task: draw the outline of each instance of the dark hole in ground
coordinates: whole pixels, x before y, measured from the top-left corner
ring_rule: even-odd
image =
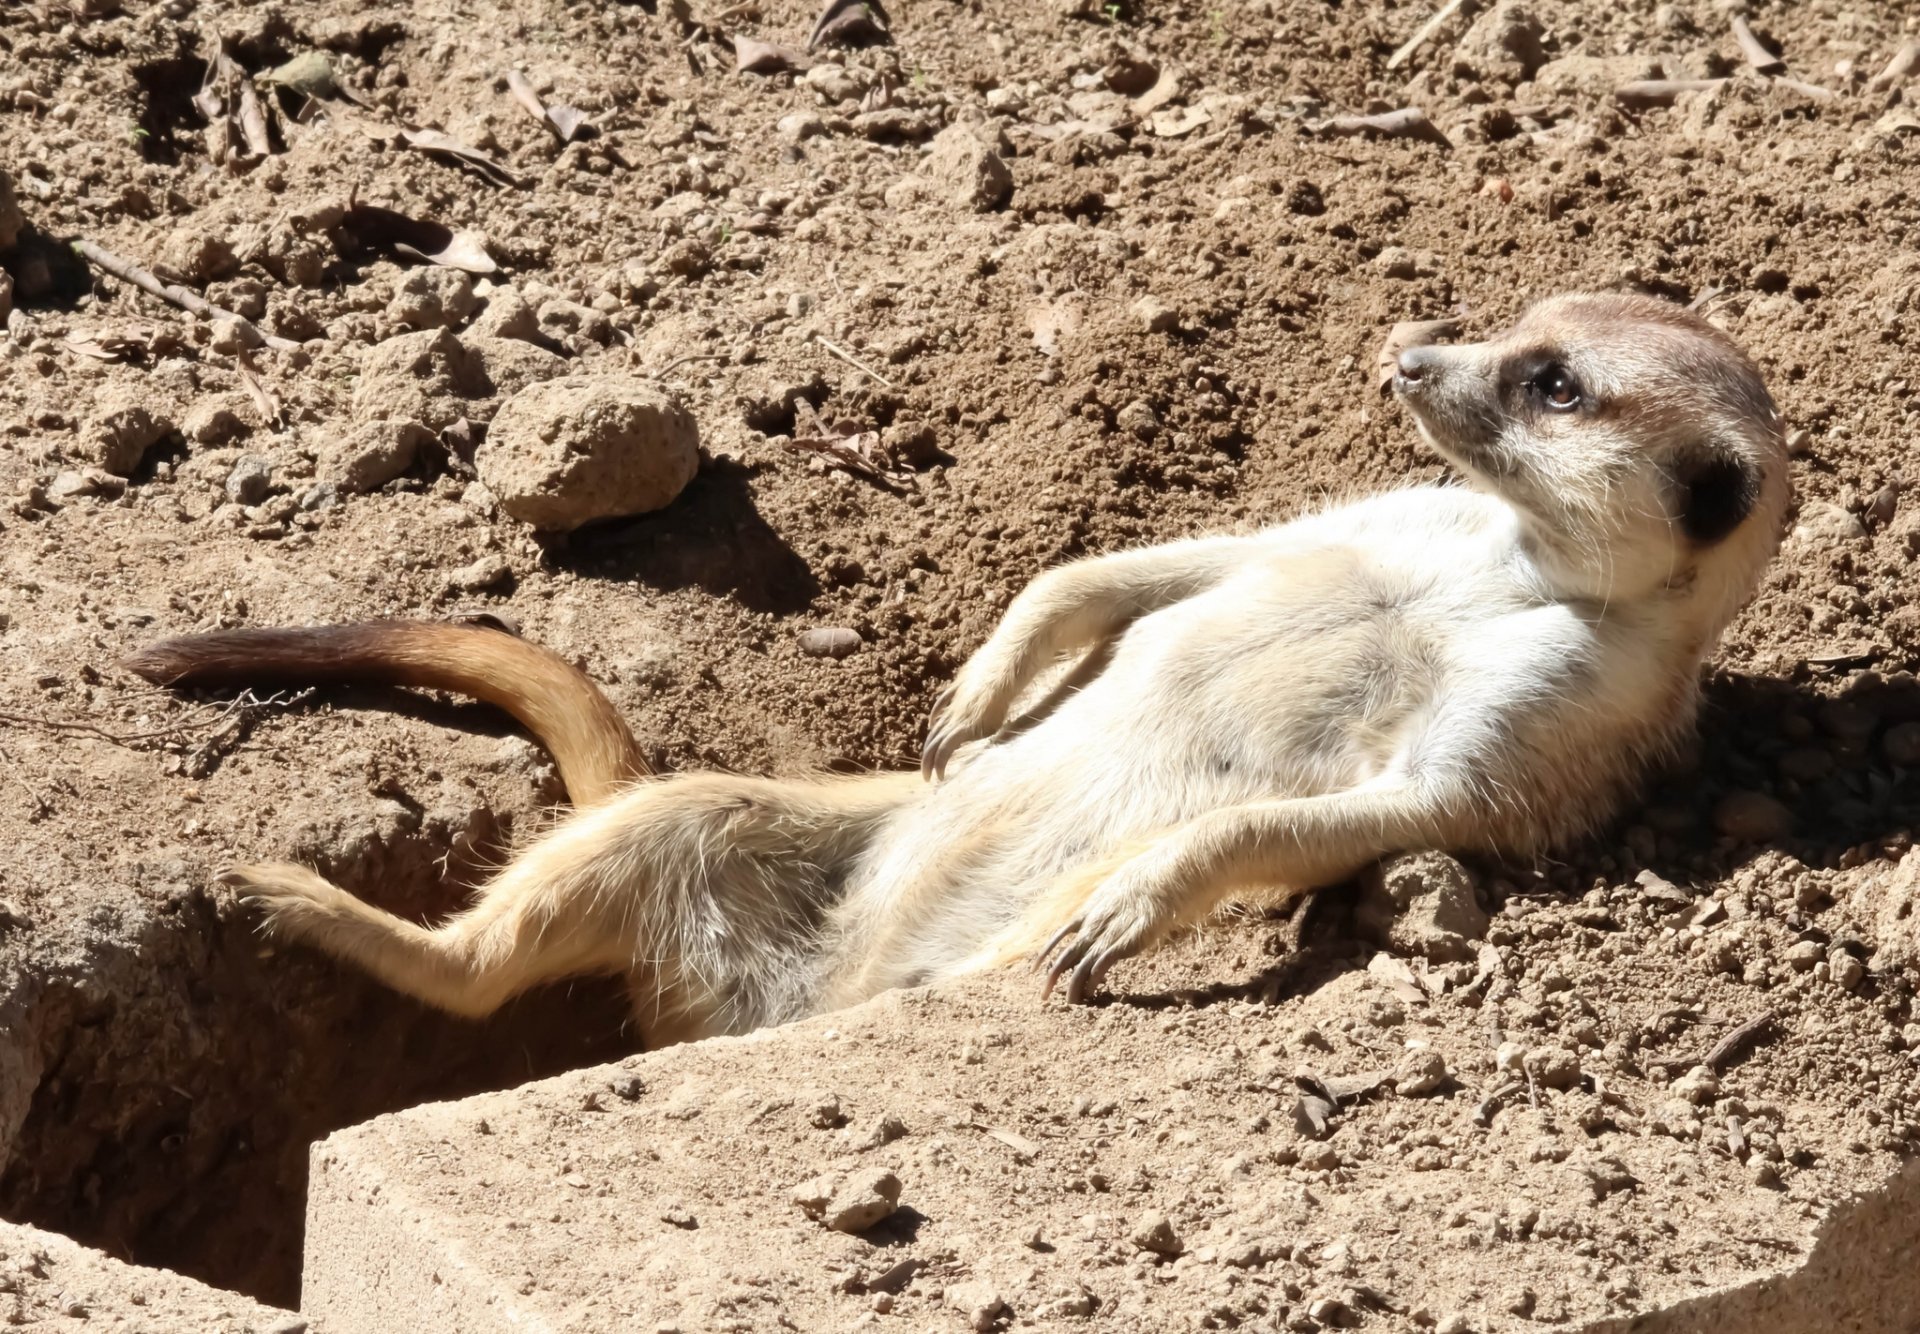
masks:
[[[0,1214],[65,1233],[127,1261],[173,1270],[289,1308],[298,1305],[309,1146],[331,1131],[401,1107],[461,1096],[616,1058],[636,1049],[621,988],[615,980],[586,980],[530,993],[484,1024],[444,1017],[302,949],[267,951],[251,917],[190,892],[159,908],[150,920],[103,932],[97,951],[46,979],[33,1018],[45,1064],[0,1189]]]

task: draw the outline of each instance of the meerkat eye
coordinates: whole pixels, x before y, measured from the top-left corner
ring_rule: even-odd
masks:
[[[1548,407],[1558,411],[1569,411],[1579,406],[1582,400],[1582,393],[1579,385],[1564,367],[1556,363],[1547,366],[1535,376],[1532,385]]]

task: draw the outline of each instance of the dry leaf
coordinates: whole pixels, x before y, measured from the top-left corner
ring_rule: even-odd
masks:
[[[583,111],[568,105],[545,106],[525,76],[516,70],[512,70],[505,76],[509,90],[520,105],[555,134],[562,144],[570,143],[584,132],[592,129]]]
[[[267,83],[316,99],[330,96],[339,90],[331,63],[323,52],[309,51],[291,59],[262,76]]]
[[[563,144],[570,143],[577,137],[590,137],[594,130],[584,111],[569,105],[562,104],[547,107],[546,119]]]
[[[811,64],[804,54],[779,45],[735,34],[734,41],[737,72],[764,75],[803,70]]]
[[[64,344],[68,351],[104,362],[116,362],[123,361],[146,350],[146,339],[107,331],[88,333],[73,331],[65,335]]]
[[[345,224],[365,246],[388,249],[438,265],[481,275],[496,273],[499,267],[487,253],[482,235],[471,231],[456,232],[437,222],[409,217],[390,209],[356,203],[348,209]]]
[[[536,119],[544,122],[546,118],[545,106],[525,76],[516,70],[511,70],[506,75],[507,87],[515,99]]]
[[[877,0],[826,0],[826,4],[816,22],[807,42],[808,49],[813,50],[823,44],[852,47],[879,44],[890,40],[888,18]]]
[[[236,353],[237,363],[249,392],[260,412],[264,424],[276,428],[284,426],[284,411],[280,399],[264,385],[251,363],[245,350]]]
[[[524,183],[495,158],[440,131],[400,128],[397,136],[410,147],[430,155],[445,157],[473,168],[487,179],[510,187],[521,188]]]
[[[1170,138],[1182,137],[1210,123],[1213,117],[1207,112],[1195,106],[1181,109],[1161,111],[1153,115],[1149,122],[1152,131],[1157,137]]]

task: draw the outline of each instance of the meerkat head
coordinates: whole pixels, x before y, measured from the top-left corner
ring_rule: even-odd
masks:
[[[1415,347],[1400,353],[1393,389],[1413,413],[1423,438],[1482,487],[1508,502],[1520,517],[1527,545],[1558,593],[1612,600],[1662,595],[1695,601],[1714,635],[1748,597],[1778,543],[1789,492],[1781,418],[1756,367],[1729,337],[1695,315],[1665,301],[1630,295],[1570,295],[1541,302],[1501,335],[1481,344]]]

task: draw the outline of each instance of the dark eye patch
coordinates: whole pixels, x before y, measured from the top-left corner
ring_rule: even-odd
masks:
[[[1702,451],[1682,459],[1672,472],[1678,491],[1678,518],[1682,531],[1697,545],[1711,545],[1724,539],[1745,520],[1758,500],[1760,480],[1756,469],[1727,453]]]

